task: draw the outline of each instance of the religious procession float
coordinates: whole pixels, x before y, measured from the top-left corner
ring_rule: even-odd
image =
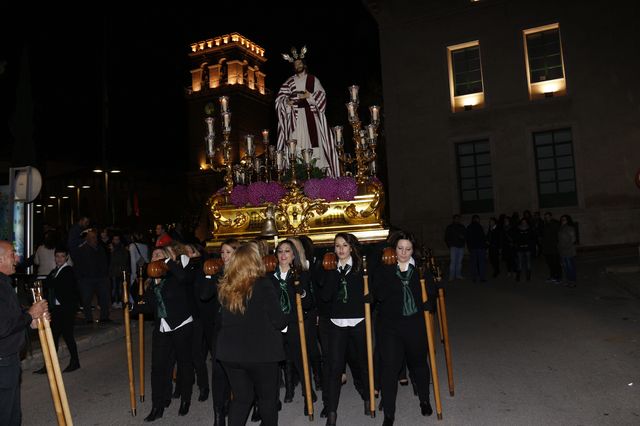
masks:
[[[379,106],[369,106],[370,124],[365,124],[360,120],[358,86],[349,86],[349,100],[346,104],[354,149],[354,154],[345,152],[345,133],[342,126],[328,127],[324,114],[326,103],[325,92],[315,77],[307,74],[303,61],[306,48],[299,53],[294,49],[283,57],[294,65],[296,73],[283,84],[276,99],[276,109],[278,113],[278,144],[271,144],[268,129],[261,130],[261,141],[257,142],[254,135],[245,135],[245,153],[234,164],[230,139],[231,127],[231,110],[228,96],[219,97],[220,127],[216,126],[215,109],[212,104],[205,110],[206,150],[209,165],[212,170],[224,173],[224,185],[208,199],[213,237],[206,243],[209,250],[218,247],[225,239],[282,238],[303,234],[308,236],[318,245],[330,245],[337,232],[350,232],[363,243],[385,240],[389,233],[383,221],[385,196],[382,184],[376,176],[376,149],[381,116]],[[263,155],[256,155],[256,143],[262,143]],[[222,135],[221,140],[216,140],[216,132],[220,128]]]

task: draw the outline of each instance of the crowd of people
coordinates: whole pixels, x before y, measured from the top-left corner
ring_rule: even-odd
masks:
[[[454,215],[452,223],[447,226],[444,239],[450,251],[449,282],[462,278],[462,265],[466,246],[469,256],[469,271],[473,282],[487,282],[487,258],[492,269],[491,274],[495,278],[505,269],[508,277],[519,281],[523,278],[529,281],[532,275],[532,259],[543,255],[548,269],[548,282],[556,284],[564,284],[569,287],[576,287],[576,262],[577,226],[569,215],[563,215],[557,221],[551,212],[547,212],[541,217],[539,212],[524,211],[521,217],[517,212],[510,216],[502,214],[497,218],[491,217],[486,228],[481,224],[479,215],[473,215],[470,223],[466,227],[461,221],[461,215]]]

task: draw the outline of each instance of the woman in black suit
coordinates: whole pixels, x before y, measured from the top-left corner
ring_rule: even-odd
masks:
[[[226,266],[224,275],[220,281],[218,289],[218,297],[222,307],[221,318],[221,326],[217,340],[217,359],[221,361],[229,379],[234,397],[230,404],[229,419],[229,426],[244,426],[254,397],[254,388],[258,398],[263,426],[276,426],[278,422],[278,409],[277,411],[279,362],[285,359],[281,331],[287,324],[287,319],[280,307],[278,295],[270,279],[265,277],[265,266],[255,244],[247,244],[237,249]]]
[[[310,286],[310,276],[308,271],[303,268],[302,262],[307,263],[298,250],[294,242],[290,240],[283,240],[276,247],[277,264],[274,273],[270,275],[274,287],[279,295],[280,306],[287,319],[287,325],[281,330],[283,338],[287,364],[292,365],[295,369],[299,378],[304,378],[303,370],[302,355],[298,322],[296,310],[296,293],[301,294],[302,307],[304,314],[304,320],[305,330],[309,330],[316,324],[310,318],[309,313],[314,307]],[[292,402],[294,394],[294,385],[291,367],[285,366],[285,403]],[[300,284],[297,288],[294,284],[295,276],[294,268],[298,272]],[[307,334],[307,347],[312,343]],[[303,382],[302,387],[302,393],[305,397],[305,387]]]
[[[436,297],[435,293],[428,296],[429,302],[422,304],[420,279],[413,256],[415,244],[414,238],[410,233],[398,232],[390,243],[395,249],[397,263],[390,265],[379,265],[372,278],[372,292],[378,304],[378,312],[376,328],[377,332],[376,346],[380,356],[382,401],[385,417],[383,426],[390,426],[394,423],[398,380],[405,360],[418,393],[422,415],[432,415],[432,410],[429,400],[429,373],[427,361],[428,351],[423,310],[431,310]]]
[[[155,312],[156,319],[152,336],[152,364],[151,369],[152,409],[150,413],[144,420],[150,422],[162,417],[165,408],[171,401],[172,373],[174,360],[177,360],[181,402],[178,414],[182,416],[187,414],[190,408],[191,396],[194,379],[194,368],[192,356],[193,318],[192,311],[192,294],[188,290],[186,283],[186,275],[184,269],[175,262],[175,255],[167,248],[156,248],[152,254],[152,261],[165,260],[168,271],[165,276],[153,279],[151,285],[145,293],[143,301],[136,306],[139,311]]]
[[[331,303],[329,328],[328,333],[329,341],[327,357],[330,371],[329,376],[328,389],[327,426],[336,425],[338,403],[340,394],[342,374],[345,370],[345,365],[348,352],[353,352],[359,371],[362,388],[358,390],[365,404],[365,411],[368,415],[367,402],[368,398],[363,389],[368,389],[367,360],[364,314],[364,285],[361,256],[359,250],[359,242],[353,234],[339,233],[334,237],[334,248],[337,259],[337,270],[324,271],[322,281],[322,298],[326,301]]]

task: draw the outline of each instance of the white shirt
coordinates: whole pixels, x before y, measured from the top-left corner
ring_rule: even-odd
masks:
[[[358,324],[364,320],[364,318],[331,318],[331,322],[337,326],[342,328],[347,327],[354,327]],[[338,264],[338,269],[343,268],[348,265],[350,269],[344,275],[348,275],[351,271],[353,267],[353,261],[351,255],[343,265],[340,260]]]
[[[189,323],[193,322],[193,317],[189,316],[185,321],[173,329],[171,329],[171,328],[164,318],[161,318],[159,331],[164,333],[165,332],[171,332],[176,330],[180,328]]]

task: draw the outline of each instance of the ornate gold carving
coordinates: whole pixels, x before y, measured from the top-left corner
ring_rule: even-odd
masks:
[[[282,199],[278,203],[276,211],[276,217],[283,224],[285,228],[284,232],[296,235],[309,230],[309,220],[316,215],[321,216],[328,210],[329,205],[325,200],[321,199],[312,200],[303,194],[297,186],[293,186],[289,193]]]

